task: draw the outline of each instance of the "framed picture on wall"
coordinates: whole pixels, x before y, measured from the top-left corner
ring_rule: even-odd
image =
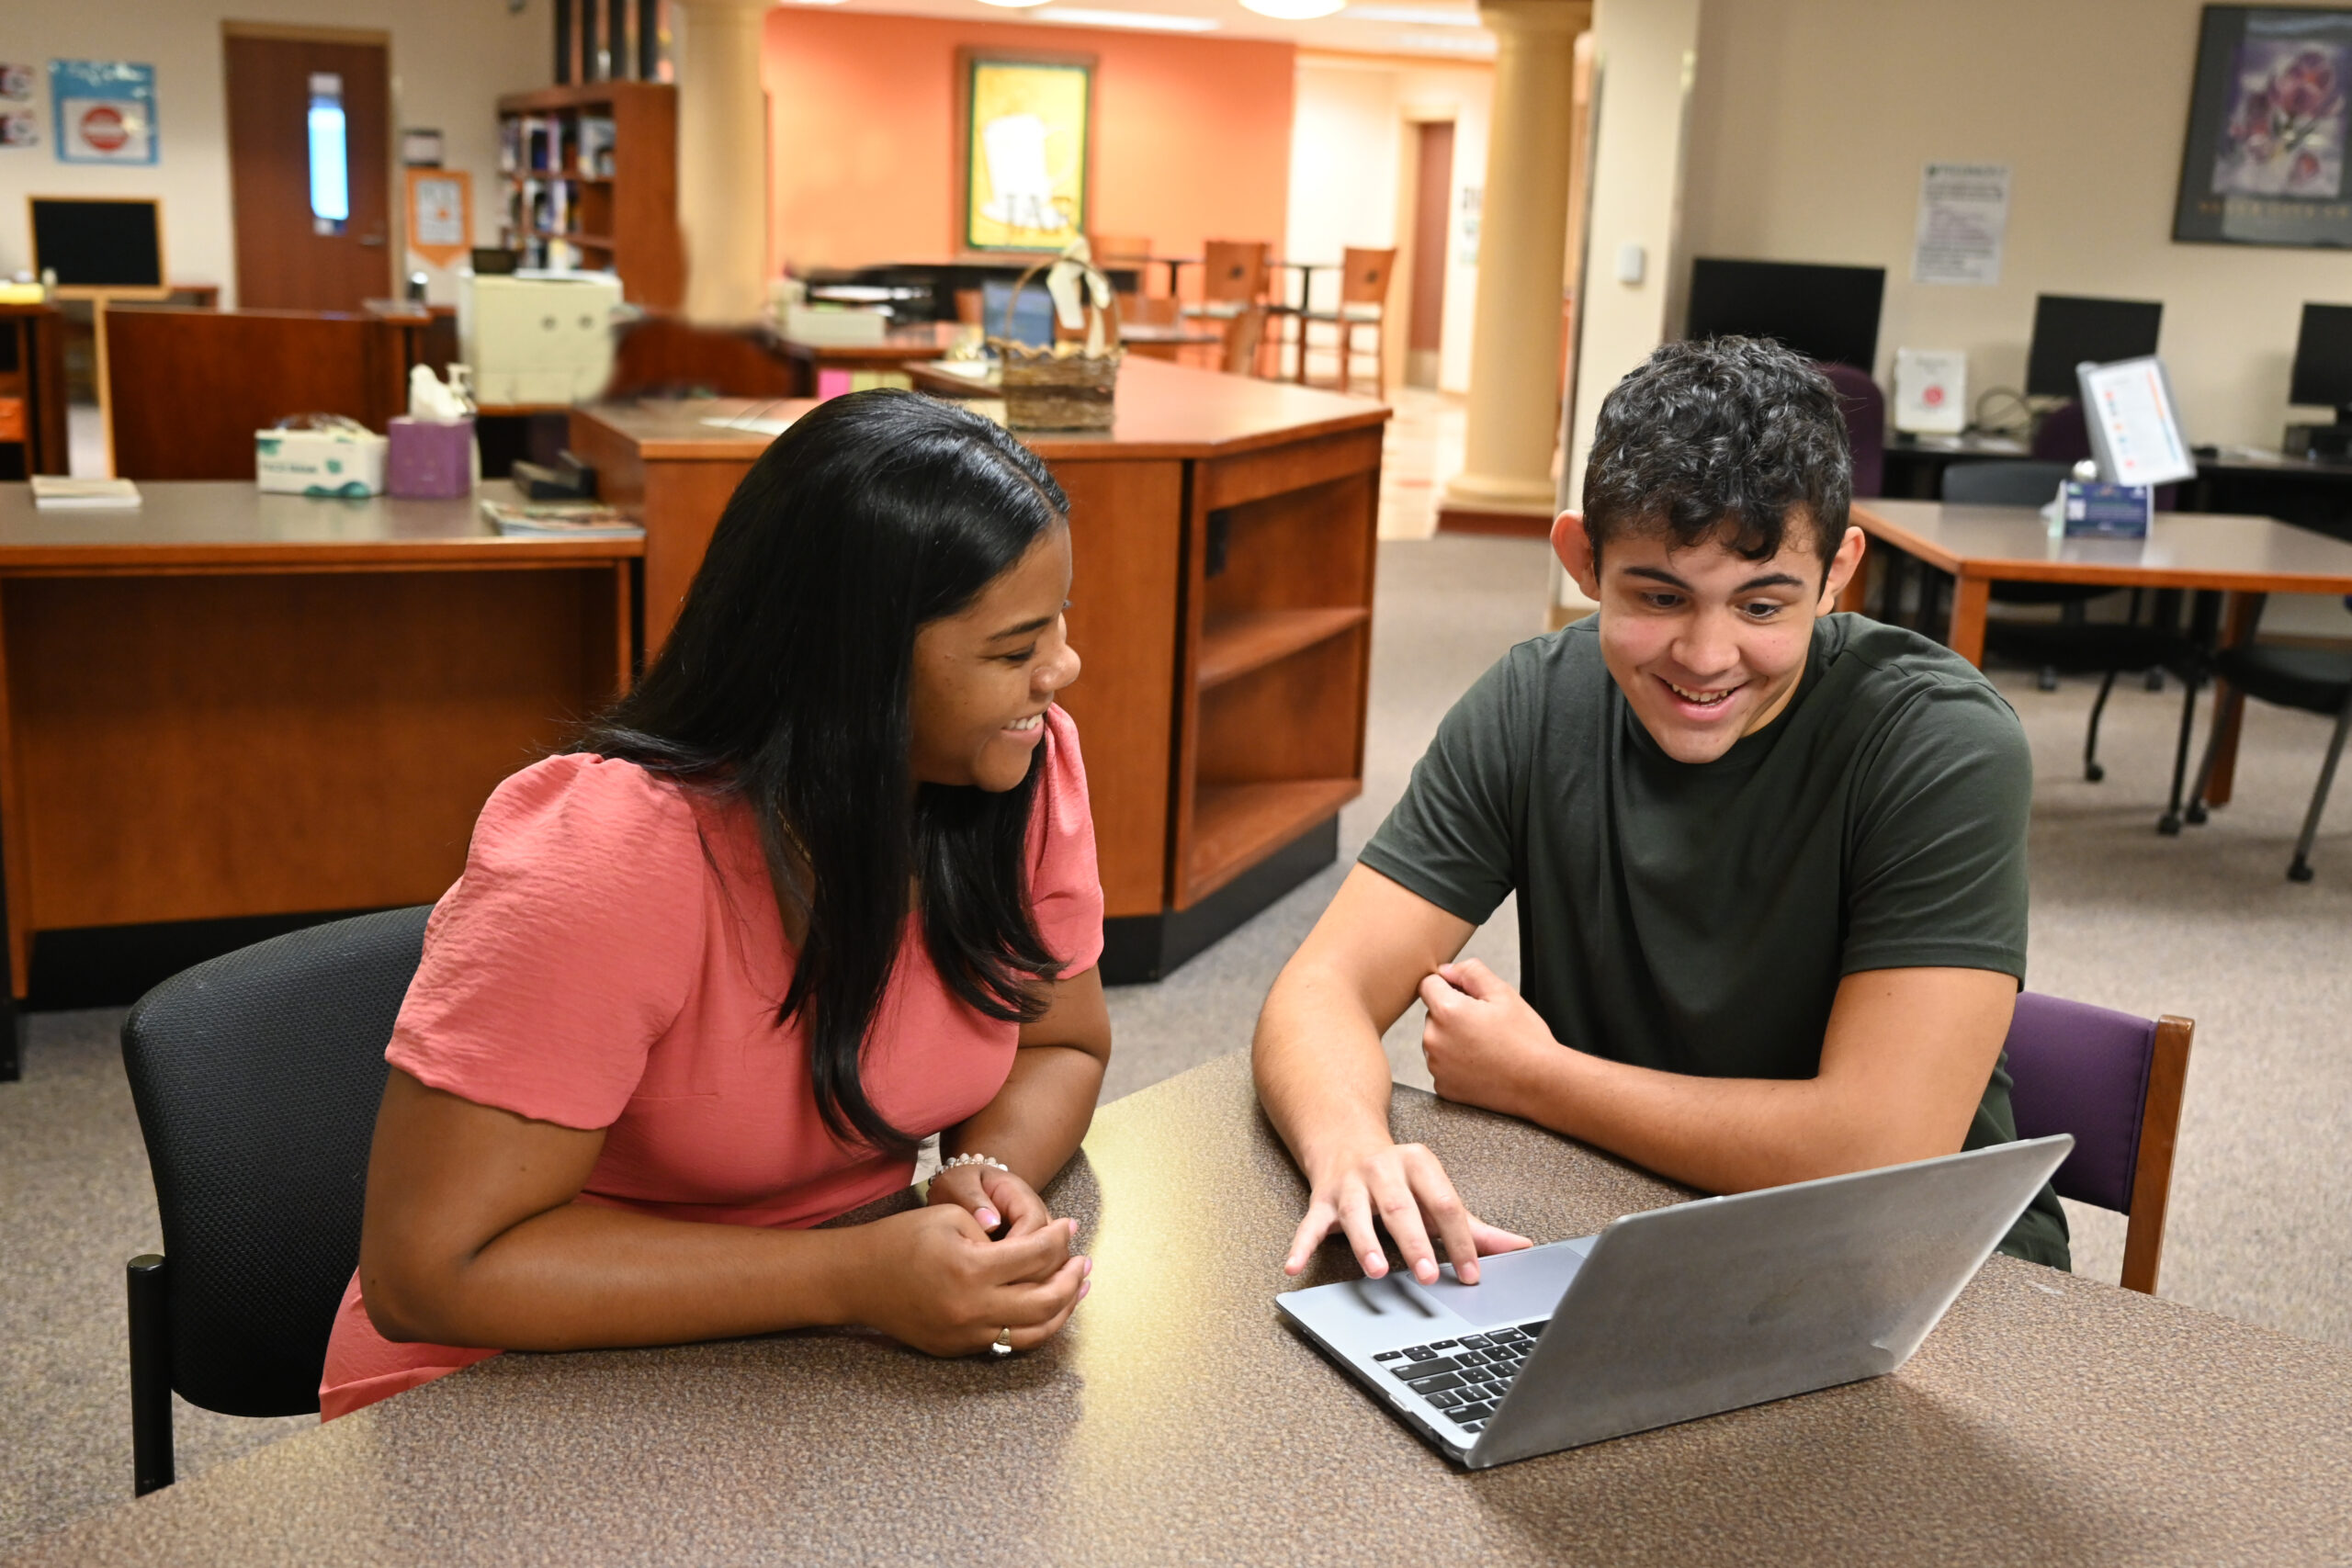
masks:
[[[1094,60],[1091,56],[1020,54],[966,50],[959,54],[959,243],[967,252],[1058,251],[1087,230]]]
[[[2347,88],[2352,88],[2352,9],[2206,6],[2174,226],[2175,241],[2313,247],[2352,246],[2352,188],[2346,185]]]

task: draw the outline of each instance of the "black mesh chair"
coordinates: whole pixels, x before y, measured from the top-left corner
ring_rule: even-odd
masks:
[[[2335,724],[2286,876],[2291,881],[2309,882],[2314,878],[2309,857],[2352,723],[2352,655],[2341,651],[2256,643],[2250,626],[2244,644],[2221,650],[2213,659],[2214,674],[2233,689],[2256,700],[2334,717]],[[2187,815],[2189,823],[2201,825],[2209,816],[2205,801],[2225,727],[2217,709]],[[2258,626],[2261,606],[2256,605],[2254,626]]]
[[[2100,722],[2117,678],[2123,671],[2173,672],[2188,688],[2165,821],[2177,832],[2196,694],[2202,671],[2195,643],[2169,628],[2171,602],[2162,600],[2154,624],[2142,620],[2142,595],[2134,590],[2129,615],[2123,622],[2089,622],[2083,613],[2086,602],[2119,591],[2099,585],[1996,581],[1990,588],[1990,599],[2006,604],[2062,605],[2062,621],[1988,620],[1985,634],[1986,653],[2038,668],[2041,690],[2054,690],[2060,674],[2099,674],[2101,681],[2086,729],[2083,767],[2086,780],[2099,783],[2106,776],[2097,756]],[[1944,470],[1941,495],[1950,503],[2040,507],[2050,502],[2072,467],[2063,462],[2018,460],[1956,464]]]
[[[174,1481],[171,1393],[223,1414],[262,1416],[313,1413],[334,1311],[356,1265],[370,1142],[387,1072],[383,1053],[420,958],[428,906],[357,917],[290,933],[198,965],[158,986],[136,1005],[122,1026],[124,1061],[154,1178],[165,1251],[132,1258],[128,1268],[135,1488],[141,1495]]]

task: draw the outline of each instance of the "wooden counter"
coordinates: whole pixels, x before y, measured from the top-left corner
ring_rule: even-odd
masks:
[[[499,537],[470,502],[332,501],[257,493],[251,482],[149,482],[138,512],[40,512],[24,484],[0,485],[0,854],[5,854],[6,1010],[26,996],[37,932],[378,908],[436,899],[461,868],[473,819],[491,790],[622,686],[632,666],[631,576],[640,540]],[[14,1027],[0,1032],[0,1077],[15,1077]]]
[[[1122,370],[1115,426],[1110,431],[1026,436],[1070,496],[1076,573],[1069,627],[1087,671],[1063,699],[1083,735],[1110,920],[1104,974],[1116,981],[1158,977],[1308,875],[1336,853],[1336,812],[1361,791],[1381,441],[1388,409],[1369,400],[1131,358]],[[605,499],[641,508],[646,523],[644,642],[659,649],[728,497],[773,434],[727,421],[789,422],[814,403],[710,400],[591,408],[573,414],[571,447],[598,470]]]

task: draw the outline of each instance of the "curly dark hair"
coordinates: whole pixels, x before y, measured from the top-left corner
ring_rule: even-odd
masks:
[[[1608,538],[1663,535],[1673,548],[1688,548],[1713,536],[1751,561],[1778,554],[1792,517],[1809,533],[1825,571],[1849,525],[1852,478],[1848,436],[1838,392],[1812,363],[1778,343],[1736,336],[1665,344],[1610,391],[1600,411],[1583,491],[1584,521],[1597,558]]]

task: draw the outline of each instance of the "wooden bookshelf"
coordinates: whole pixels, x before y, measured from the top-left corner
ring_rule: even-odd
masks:
[[[66,419],[67,389],[63,355],[64,319],[52,305],[42,304],[0,305],[0,479],[22,479],[35,474],[68,473]]]
[[[1361,606],[1229,613],[1204,623],[1197,682],[1205,692],[1346,632],[1368,620],[1370,609]]]
[[[534,90],[499,98],[503,243],[523,254],[526,265],[609,269],[619,275],[627,299],[658,311],[676,309],[684,299],[686,265],[677,220],[676,89],[666,83],[605,81]]]

